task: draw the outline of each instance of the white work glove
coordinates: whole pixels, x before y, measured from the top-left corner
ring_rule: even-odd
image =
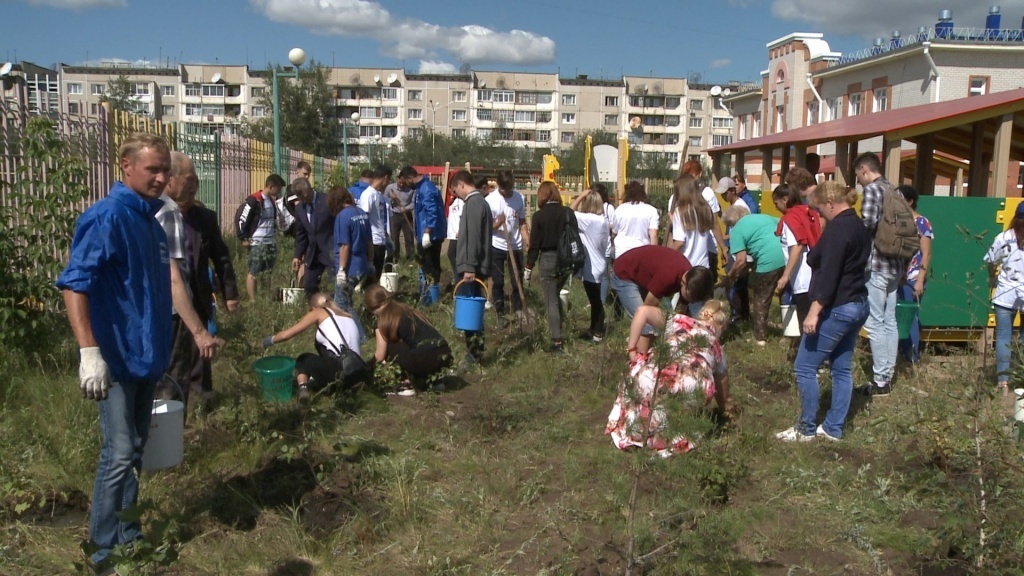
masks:
[[[348,282],[347,273],[343,270],[339,270],[336,276],[336,284],[338,287],[347,288]]]
[[[532,274],[532,269],[528,268],[526,268],[525,270],[524,268],[523,276],[524,284],[528,286],[530,285],[531,278]]]
[[[430,234],[425,232],[422,237],[421,244],[424,249],[427,249],[431,247],[432,243],[430,236]]]
[[[80,383],[83,398],[100,401],[107,398],[107,392],[110,386],[110,376],[108,367],[102,356],[99,347],[87,347],[80,350],[80,367],[79,371]]]

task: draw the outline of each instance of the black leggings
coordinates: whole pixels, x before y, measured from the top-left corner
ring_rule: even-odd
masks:
[[[387,352],[387,361],[396,363],[399,367],[408,377],[419,380],[425,380],[451,365],[452,361],[452,353],[447,343],[439,347],[433,344],[428,347],[413,349],[403,342],[388,343]]]
[[[456,261],[457,239],[448,239],[447,257],[450,263],[453,277],[451,284],[453,287],[458,281],[456,271]]]
[[[600,282],[593,283],[583,280],[584,289],[590,304],[590,332],[595,335],[603,336],[605,329],[605,314],[603,302],[601,296],[601,286]]]
[[[296,360],[296,373],[308,376],[307,387],[315,392],[340,379],[341,365],[334,357],[327,357],[312,353],[302,353]]]

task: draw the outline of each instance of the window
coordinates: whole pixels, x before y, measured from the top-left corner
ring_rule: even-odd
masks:
[[[257,117],[257,118],[266,116],[266,107],[262,106],[253,106],[251,109],[251,113],[252,117]]]
[[[676,115],[666,115],[665,118],[665,126],[676,127],[680,126],[681,121],[680,116]]]
[[[410,108],[408,111],[408,119],[413,120],[423,120],[423,110],[421,109]]]
[[[535,136],[535,132],[531,130],[515,130],[514,135],[514,140],[520,142],[530,142],[534,141]]]
[[[93,116],[94,115],[98,114],[98,110],[99,106],[97,103],[91,103],[90,106],[90,112]]]
[[[666,145],[677,145],[679,142],[679,134],[666,134]]]
[[[536,142],[550,142],[551,138],[551,131],[547,130],[536,130]],[[1024,171],[1021,172],[1024,173]]]
[[[851,116],[859,115],[862,111],[861,106],[861,94],[858,93],[849,95],[848,108],[848,115]]]
[[[819,104],[816,100],[808,103],[807,108],[807,113],[806,126],[814,125],[818,123],[819,115]]]
[[[697,117],[691,117],[689,120],[689,128],[699,129],[703,128],[703,118]]]
[[[492,91],[492,97],[493,101],[497,103],[513,103],[515,100],[515,93],[512,91]]]
[[[646,126],[660,126],[664,125],[664,116],[643,116],[643,124]]]
[[[423,97],[422,96],[422,90],[408,90],[408,101],[422,101]]]
[[[880,112],[888,109],[888,88],[879,88],[874,90],[873,95],[873,112]]]
[[[252,98],[262,98],[265,94],[265,87],[252,87],[250,93]]]
[[[605,114],[604,117],[604,125],[613,126],[618,124],[618,114]]]
[[[201,88],[199,84],[188,84],[185,88],[185,97],[196,97],[200,96]]]
[[[839,120],[841,116],[842,100],[841,96],[827,100],[828,111],[827,114],[827,121]]]
[[[762,134],[761,111],[757,111],[752,114],[752,132],[751,137],[754,138],[760,137]]]
[[[713,135],[713,147],[724,146],[732,143],[732,135]]]
[[[382,117],[385,119],[396,119],[398,116],[398,108],[393,106],[388,107],[382,107]]]
[[[171,105],[161,105],[161,113],[162,117],[174,116],[175,112],[175,106]]]
[[[713,117],[712,120],[712,128],[727,128],[731,129],[733,126],[733,121],[732,117]]]
[[[604,105],[610,107],[618,107],[619,103],[619,98],[616,96],[605,96],[604,101]]]
[[[168,97],[172,97],[176,95],[176,86],[172,85],[161,85],[160,88],[161,96]]]
[[[703,104],[704,104],[703,100],[691,99],[689,102],[689,109],[693,111],[703,111]]]
[[[478,139],[485,140],[492,138],[492,129],[488,128],[476,128],[476,136]]]
[[[532,111],[524,111],[518,110],[514,112],[514,122],[536,122],[536,113]]]
[[[561,122],[565,124],[576,124],[576,113],[563,113],[561,116]],[[563,140],[564,143],[564,137]]]
[[[219,105],[203,104],[199,111],[200,115],[211,116],[224,116],[225,112],[225,108],[223,105]]]
[[[576,94],[563,94],[561,100],[562,106],[575,106],[577,102]]]
[[[398,135],[398,126],[382,126],[382,137],[386,139],[396,138]]]
[[[467,138],[467,130],[463,128],[458,128],[456,129],[452,129],[451,134],[453,138]]]
[[[785,106],[783,105],[776,106],[775,131],[777,133],[784,131],[785,127]]]
[[[552,104],[552,93],[537,93],[537,104]]]
[[[150,95],[150,87],[148,83],[135,83],[132,87],[132,94],[137,95]]]
[[[477,109],[476,114],[477,119],[481,121],[492,121],[492,111],[488,109]]]
[[[95,96],[96,95],[104,95],[106,92],[106,88],[107,88],[105,84],[91,84],[90,89],[91,87],[91,94]]]
[[[513,134],[512,129],[506,128],[496,128],[493,133],[495,139],[501,141],[508,141],[512,140]]]
[[[70,95],[79,95],[83,94],[83,87],[81,83],[67,83],[67,93]]]
[[[423,133],[423,128],[409,128],[407,132],[409,137],[414,139],[422,137]]]
[[[494,113],[494,117],[496,121],[506,123],[515,122],[515,112],[512,110],[495,110]]]
[[[629,105],[635,107],[641,107],[643,103],[643,98],[639,96],[629,96]]]
[[[217,84],[203,84],[202,87],[202,97],[224,97],[224,86]]]
[[[571,144],[574,142],[574,138],[575,134],[572,132],[561,132],[561,143],[566,144]]]
[[[360,125],[359,128],[359,137],[369,138],[380,137],[381,135],[381,126],[364,126]]]
[[[466,91],[452,91],[452,100],[456,102],[465,102],[467,99],[467,95]]]
[[[364,119],[375,119],[381,117],[381,109],[374,107],[360,107],[359,110],[360,117]]]
[[[969,96],[974,96],[983,95],[988,93],[988,84],[989,78],[984,76],[971,76],[969,79]]]
[[[702,144],[702,136],[690,136],[689,139],[689,146],[692,147],[699,148]]]
[[[80,104],[77,102],[70,102],[68,105],[68,114],[80,114]]]
[[[452,110],[451,117],[452,121],[467,121],[467,110]]]
[[[201,115],[201,105],[188,103],[185,106],[185,110],[184,115],[188,117]]]
[[[518,104],[535,105],[537,102],[537,93],[518,92],[516,95],[516,103]]]
[[[381,98],[385,100],[398,100],[398,88],[381,88]]]
[[[739,140],[743,140],[747,139],[747,131],[748,125],[747,116],[740,116],[739,129]]]
[[[681,97],[666,97],[665,102],[665,108],[672,109],[678,108],[681,103]]]
[[[552,121],[552,112],[548,111],[540,111],[542,112],[537,112],[536,117],[538,123],[548,123]]]
[[[664,107],[664,98],[658,97],[648,97],[644,99],[643,107],[654,107]]]
[[[477,101],[492,101],[492,90],[477,90]]]

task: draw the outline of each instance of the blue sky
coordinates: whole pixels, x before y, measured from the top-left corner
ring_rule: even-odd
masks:
[[[298,46],[320,62],[340,66],[403,67],[413,72],[454,70],[465,62],[479,70],[560,71],[562,75],[588,74],[594,77],[628,75],[687,76],[697,71],[707,81],[756,80],[767,65],[766,43],[793,32],[823,32],[833,51],[851,51],[868,47],[873,36],[888,36],[896,28],[910,34],[922,25],[933,26],[940,8],[952,8],[957,26],[983,26],[988,3],[965,0],[711,0],[405,0],[0,0],[4,32],[0,38],[0,60],[27,60],[46,66],[61,62],[72,64],[109,60],[243,64],[261,68],[268,62],[286,63],[288,49]],[[1002,0],[1003,28],[1019,27],[1024,12],[1024,0]]]

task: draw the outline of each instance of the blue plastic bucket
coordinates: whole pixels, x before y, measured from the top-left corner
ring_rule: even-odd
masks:
[[[430,306],[436,304],[440,299],[440,286],[436,284],[431,284],[431,285],[423,287],[423,290],[421,299],[421,303],[426,306]]]
[[[488,300],[486,296],[482,297],[478,296],[462,296],[458,295],[458,289],[466,281],[464,280],[456,284],[454,291],[454,328],[462,331],[479,332],[484,330],[484,321],[485,305]],[[486,285],[480,279],[474,280],[483,286],[486,295]]]

